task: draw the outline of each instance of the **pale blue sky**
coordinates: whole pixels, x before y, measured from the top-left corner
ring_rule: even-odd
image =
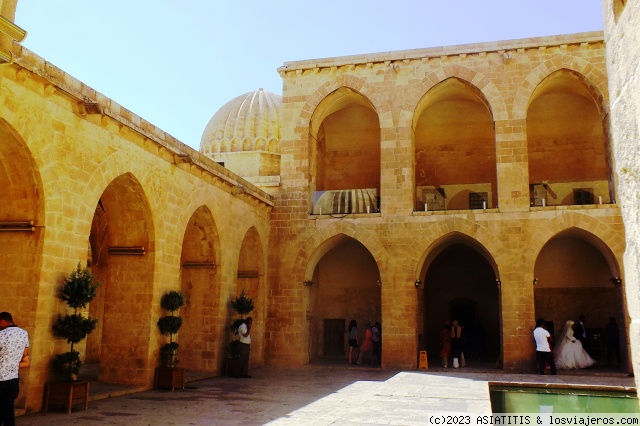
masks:
[[[452,1],[416,0],[326,0],[315,2],[284,0],[260,1],[178,0],[19,0],[15,22],[29,32],[23,46],[195,149],[199,149],[201,135],[208,121],[223,104],[240,95],[261,88],[282,95],[282,81],[276,70],[283,62],[319,58],[583,32],[603,30],[601,0],[464,0]]]

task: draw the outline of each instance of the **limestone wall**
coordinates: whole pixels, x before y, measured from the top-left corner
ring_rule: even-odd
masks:
[[[531,371],[534,353],[531,335],[535,323],[534,264],[544,244],[565,230],[596,244],[609,264],[608,277],[622,275],[621,259],[624,246],[624,232],[617,204],[578,206],[530,207],[528,166],[527,113],[539,85],[558,70],[581,82],[582,92],[595,106],[595,122],[600,128],[599,161],[606,165],[606,138],[601,129],[607,128],[608,95],[602,33],[583,34],[324,59],[285,63],[279,70],[284,79],[281,186],[273,214],[269,259],[270,275],[269,358],[272,363],[301,364],[308,360],[309,322],[319,320],[313,316],[314,287],[305,287],[302,282],[312,279],[315,265],[340,237],[358,240],[373,256],[379,269],[383,335],[383,366],[391,368],[415,368],[425,316],[422,297],[414,282],[425,278],[426,269],[442,249],[460,241],[476,248],[492,266],[499,288],[501,347],[505,369]],[[487,210],[448,210],[436,212],[415,212],[415,135],[413,131],[419,113],[440,95],[428,93],[437,86],[455,93],[476,93],[467,99],[484,99],[493,121],[494,153],[482,154],[477,159],[494,158],[496,197]],[[372,169],[380,168],[380,213],[325,216],[310,215],[310,194],[315,190],[321,159],[316,159],[326,118],[343,107],[351,110],[365,106],[375,112],[380,128],[380,164],[369,163]],[[452,180],[474,165],[465,161],[464,150],[444,164]],[[463,84],[436,86],[452,77]],[[353,152],[352,167],[363,157]],[[612,180],[600,171],[595,180]],[[605,203],[615,198],[615,191],[605,195]],[[460,109],[458,121],[464,122],[465,110]],[[486,144],[486,131],[478,141]]]
[[[183,310],[188,339],[178,339],[188,359],[197,360],[181,366],[215,375],[222,371],[228,339],[229,299],[237,296],[238,275],[246,255],[262,267],[254,279],[263,294],[266,283],[264,275],[272,200],[269,195],[205,157],[18,45],[14,45],[15,63],[3,66],[0,99],[0,196],[2,211],[0,220],[9,223],[25,220],[33,221],[33,230],[0,232],[0,257],[3,293],[0,309],[11,311],[18,324],[25,326],[30,335],[32,366],[21,374],[23,385],[17,407],[39,411],[45,383],[53,378],[48,367],[53,354],[68,350],[68,346],[51,334],[51,323],[64,308],[56,296],[57,289],[77,264],[89,261],[101,285],[99,298],[89,308],[90,314],[100,319],[100,327],[87,342],[87,359],[99,362],[99,376],[102,381],[152,387],[159,346],[166,341],[158,332],[156,322],[163,313],[159,306],[160,296],[169,290],[184,290],[188,304]],[[117,255],[113,247],[140,247],[145,254],[136,256]],[[253,365],[264,363],[262,346],[252,354]],[[255,243],[250,253],[240,250],[248,234]],[[264,318],[264,294],[255,302],[262,310],[257,318]],[[257,328],[256,340],[264,340],[264,325]]]
[[[626,250],[624,255],[626,296],[631,320],[630,329],[632,352],[635,355],[640,351],[640,255],[638,244],[640,236],[640,221],[638,220],[640,209],[638,194],[640,190],[640,150],[638,142],[640,135],[640,6],[637,2],[625,0],[602,0],[605,25],[606,55],[611,97],[611,126],[610,130],[614,148],[615,166],[619,181],[618,190],[620,203],[626,231]],[[636,372],[640,360],[634,355],[633,362]]]

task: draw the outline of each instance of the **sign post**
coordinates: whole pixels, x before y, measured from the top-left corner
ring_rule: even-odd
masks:
[[[419,364],[419,368],[422,369],[428,369],[427,352],[428,351],[420,351]]]

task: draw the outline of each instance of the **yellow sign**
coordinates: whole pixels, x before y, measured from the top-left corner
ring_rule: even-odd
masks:
[[[419,366],[420,369],[428,369],[427,352],[428,351],[420,351]]]

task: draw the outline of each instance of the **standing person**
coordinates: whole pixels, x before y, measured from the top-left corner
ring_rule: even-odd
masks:
[[[552,376],[557,374],[553,355],[551,351],[551,347],[550,344],[554,341],[550,334],[546,329],[546,323],[543,318],[539,318],[536,323],[536,327],[533,332],[533,336],[536,344],[536,357],[539,373],[540,375],[544,375],[546,364],[548,363],[550,367]]]
[[[349,324],[348,330],[349,334],[349,345],[348,364],[354,364],[352,357],[353,349],[358,347],[358,342],[357,333],[358,333],[356,320],[352,319]]]
[[[586,328],[585,321],[586,323],[586,318],[584,314],[580,314],[578,322],[575,323],[574,328],[574,335],[576,339],[580,341],[585,351],[590,352],[588,345]]]
[[[381,326],[380,322],[376,322],[372,328],[372,338],[374,350],[374,354],[379,362],[381,362]]]
[[[250,335],[252,326],[253,319],[251,317],[247,317],[238,329],[239,341],[239,352],[238,363],[236,366],[235,376],[239,378],[248,378],[252,377],[248,373],[248,367],[250,351],[251,337]]]
[[[19,368],[29,367],[29,362],[28,351],[29,345],[27,332],[14,324],[12,316],[9,312],[0,312],[0,424],[6,426],[15,426],[15,419],[14,404],[19,392],[19,379],[18,372]]]
[[[575,323],[569,319],[566,323],[561,335],[560,340],[555,348],[555,361],[557,368],[564,369],[578,369],[587,368],[595,364],[596,361],[592,358],[589,355],[584,349],[581,342],[575,338],[573,328]]]
[[[454,320],[451,329],[451,349],[453,361],[453,367],[457,368],[460,366],[464,367],[465,363],[462,343],[463,335],[463,326],[460,326],[457,320]]]
[[[365,357],[369,358],[367,363],[372,364],[373,345],[372,337],[373,333],[372,332],[371,327],[366,327],[365,332],[365,338],[360,346],[360,350],[358,359],[357,364],[360,365],[363,363]]]
[[[615,317],[609,317],[609,323],[606,324],[604,328],[604,332],[607,350],[607,364],[611,366],[611,357],[613,352],[615,352],[618,365],[622,364],[621,363],[620,347],[619,336],[619,329]]]
[[[448,368],[448,359],[451,355],[452,349],[451,326],[450,321],[446,320],[444,324],[440,334],[440,350],[439,355],[442,361],[442,365],[444,368]]]

